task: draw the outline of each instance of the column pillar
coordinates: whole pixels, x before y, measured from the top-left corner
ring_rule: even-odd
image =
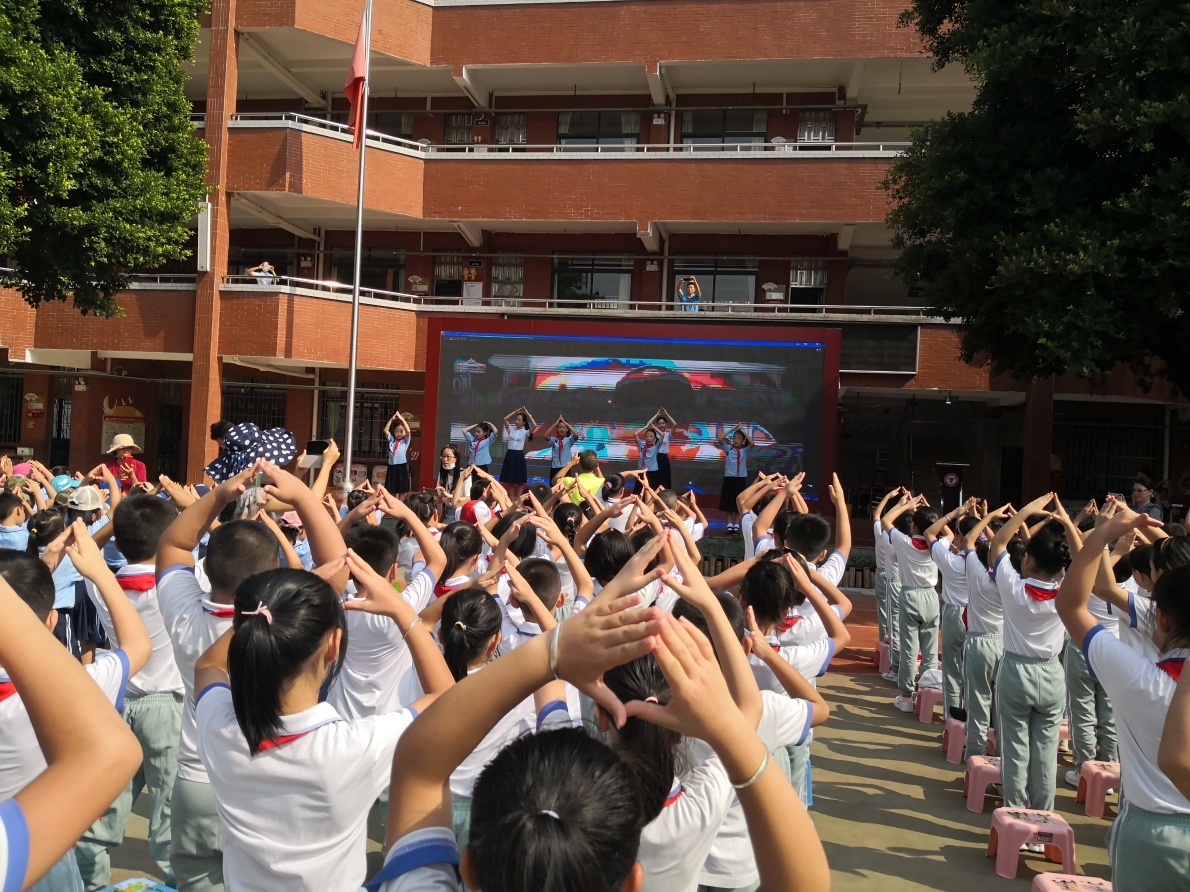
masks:
[[[229,234],[228,217],[230,196],[227,191],[228,126],[235,109],[238,80],[238,37],[234,29],[237,0],[213,0],[211,11],[211,37],[204,137],[208,144],[208,171],[206,181],[209,187],[211,241],[210,270],[197,278],[191,390],[186,455],[186,480],[200,483],[203,467],[217,455],[217,447],[209,438],[209,426],[221,416],[222,394],[219,343],[220,309],[220,285],[227,271]]]
[[[1051,489],[1051,456],[1053,449],[1053,413],[1054,377],[1029,382],[1026,391],[1024,413],[1022,479],[1022,502],[1026,503]]]

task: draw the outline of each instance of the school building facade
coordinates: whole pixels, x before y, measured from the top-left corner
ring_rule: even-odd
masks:
[[[1187,467],[1187,407],[1160,387],[1144,394],[1124,370],[1095,383],[1064,378],[1027,385],[959,361],[957,331],[929,314],[895,276],[882,179],[915,125],[969,104],[974,90],[958,69],[934,72],[912,30],[896,27],[904,0],[375,0],[356,439],[359,460],[383,462],[382,425],[395,408],[421,415],[427,386],[427,321],[441,314],[598,320],[604,326],[676,321],[702,326],[827,327],[841,330],[836,465],[856,504],[901,481],[930,492],[938,461],[967,465],[968,490],[1008,500],[1053,486],[1072,496],[1123,490],[1140,467],[1161,478]],[[142,435],[149,469],[196,481],[214,452],[207,426],[219,417],[289,427],[300,439],[343,435],[357,170],[342,90],[364,0],[213,0],[190,73],[195,133],[209,145],[209,203],[189,262],[136,276],[119,319],[82,318],[64,305],[32,310],[14,292],[1,292],[0,445],[77,467],[96,465],[113,430]],[[674,294],[684,276],[696,276],[703,290],[699,313],[682,313]],[[264,259],[278,270],[275,280],[246,275]],[[440,443],[414,445],[431,462]]]

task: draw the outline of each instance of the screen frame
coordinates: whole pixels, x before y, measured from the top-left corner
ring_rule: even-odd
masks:
[[[819,451],[819,481],[810,481],[820,502],[825,503],[828,485],[837,468],[838,452],[838,397],[840,382],[841,329],[837,327],[787,326],[778,323],[767,325],[724,325],[711,322],[701,323],[683,319],[679,322],[583,322],[523,317],[492,318],[461,314],[445,314],[428,317],[426,333],[426,371],[422,431],[437,432],[441,381],[441,336],[443,331],[452,331],[549,337],[560,336],[600,338],[637,337],[679,340],[712,339],[765,342],[780,341],[808,341],[824,343],[824,349]],[[422,461],[418,476],[421,487],[432,487],[436,478],[437,464]],[[435,443],[433,454],[441,447]]]

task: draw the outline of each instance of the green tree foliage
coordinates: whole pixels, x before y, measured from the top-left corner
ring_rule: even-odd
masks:
[[[6,255],[18,273],[10,281],[34,307],[49,300],[71,300],[81,312],[107,316],[120,312],[114,296],[126,286],[128,272],[153,268],[183,256],[196,203],[205,193],[206,148],[193,131],[184,92],[183,62],[193,57],[204,0],[0,0],[0,260]]]
[[[895,204],[889,217],[901,255],[899,274],[922,286],[925,300],[946,318],[963,324],[963,359],[989,358],[993,367],[1028,379],[1068,371],[1091,377],[1128,362],[1147,382],[1160,375],[1190,392],[1190,89],[1190,2],[1164,0],[915,0],[901,22],[918,30],[938,66],[961,64],[977,85],[972,111],[953,113],[914,132],[912,148],[892,166],[886,185]]]

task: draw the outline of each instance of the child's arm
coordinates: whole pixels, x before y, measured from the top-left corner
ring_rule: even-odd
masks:
[[[164,571],[174,566],[195,567],[193,550],[227,504],[236,500],[257,472],[256,466],[251,466],[214,487],[204,496],[177,516],[166,529],[159,540],[156,557],[156,572],[159,579]]]
[[[989,551],[989,569],[994,568],[1000,556],[1005,553],[1008,544],[1016,533],[1025,523],[1030,516],[1043,512],[1046,506],[1055,498],[1055,494],[1051,492],[1039,497],[1031,502],[1006,521],[990,542]]]
[[[258,466],[272,482],[264,488],[270,496],[293,505],[303,523],[315,565],[334,563],[346,553],[346,547],[338,527],[324,511],[311,490],[297,478],[270,462],[262,461]],[[347,579],[347,572],[345,568],[328,580],[338,593],[343,592]]]
[[[812,714],[811,726],[816,727],[826,721],[830,713],[829,705],[815,687],[807,681],[803,675],[788,662],[780,657],[774,649],[766,645],[765,638],[756,621],[753,609],[749,606],[746,610],[747,627],[749,631],[749,651],[770,669],[790,697],[807,701],[810,705]]]
[[[746,514],[758,500],[771,488],[778,488],[773,486],[773,481],[777,475],[767,475],[759,473],[756,480],[741,492],[736,501],[737,513]]]
[[[507,573],[512,595],[521,605],[544,633],[557,626],[557,622],[551,609],[543,603],[541,599],[521,575],[514,564],[510,562],[504,566]]]
[[[906,492],[894,507],[881,517],[880,521],[883,531],[887,533],[893,529],[895,522],[902,514],[915,509],[920,503],[918,498],[910,498]]]
[[[709,524],[697,501],[697,497],[693,490],[688,490],[684,497],[684,502],[688,502],[691,511],[697,522],[703,525],[704,530],[709,529]]]
[[[786,499],[790,497],[798,484],[796,478],[787,483],[779,495],[770,500],[757,518],[753,526],[753,539],[754,543],[765,536],[772,527],[778,513],[785,507]]]
[[[852,544],[851,524],[844,490],[837,474],[832,474],[832,481],[828,488],[836,512],[835,531],[835,550],[841,554],[845,562],[849,556]]]
[[[447,558],[440,544],[416,514],[398,496],[385,492],[382,495],[381,510],[386,514],[406,522],[415,538],[427,569],[436,580],[440,579],[447,563]]]
[[[841,590],[818,572],[811,564],[807,564],[810,581],[822,594],[830,605],[838,609],[842,620],[846,620],[853,609],[853,604]]]
[[[893,497],[901,493],[901,488],[892,490],[886,494],[872,511],[872,518],[873,522],[878,522],[881,518],[888,503]]]
[[[941,517],[923,532],[923,536],[928,545],[931,545],[941,537],[953,540],[955,535],[950,529],[949,524],[956,521],[966,515],[969,509],[969,503],[964,503]]]
[[[1167,713],[1158,753],[1158,765],[1183,796],[1190,797],[1190,675],[1182,675]]]
[[[18,886],[25,889],[50,870],[114,801],[142,763],[140,744],[101,690],[66,649],[61,646],[4,579],[0,578],[0,659],[22,699],[48,767],[13,797],[23,816],[28,833],[28,862],[24,876],[17,878]]]
[[[824,625],[828,637],[834,641],[834,653],[840,653],[850,643],[850,635],[841,618],[837,615],[818,588],[812,583],[801,562],[792,555],[786,555],[783,559],[793,575],[795,582],[807,598]]]
[[[333,467],[340,456],[340,451],[334,439],[328,441],[328,445],[323,454],[322,464],[316,473],[314,483],[309,489],[320,503],[326,495]]]
[[[275,538],[282,553],[287,568],[302,569],[301,560],[288,538],[272,518],[270,514],[262,509],[258,511],[254,519],[264,525]]]
[[[628,496],[623,499],[602,509],[592,518],[579,528],[575,535],[574,546],[584,550],[592,537],[597,533],[610,518],[617,517],[630,507],[638,504],[638,498],[634,496]]]
[[[685,551],[697,569],[697,565],[702,559],[700,551],[690,532],[680,517],[670,509],[664,509],[661,516],[669,522],[670,526],[681,538]],[[675,551],[679,549],[674,545]]]
[[[757,563],[759,559],[754,557],[743,561],[706,580],[712,589],[720,589],[736,592],[742,582],[748,570]]]

